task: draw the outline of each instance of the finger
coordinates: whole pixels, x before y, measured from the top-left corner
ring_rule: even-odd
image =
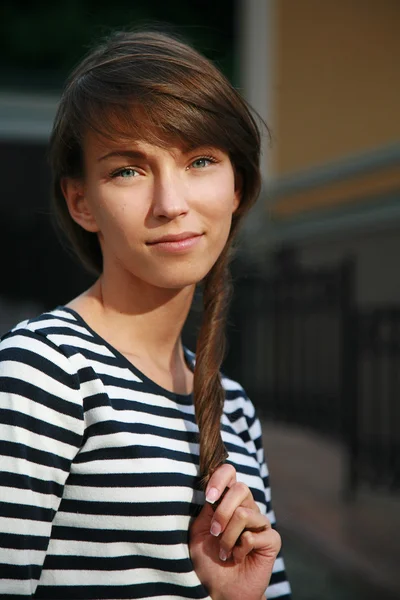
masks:
[[[235,482],[231,487],[226,490],[220,503],[217,507],[212,521],[210,531],[213,535],[217,536],[224,531],[230,520],[239,506],[249,508],[258,513],[260,512],[259,508],[255,502],[248,486],[240,482]]]
[[[281,538],[278,532],[271,528],[264,531],[257,533],[253,531],[244,531],[240,538],[240,544],[234,546],[231,552],[231,556],[235,563],[243,562],[252,552],[261,552],[266,558],[267,556],[272,564],[275,560],[281,547]]]
[[[250,531],[244,531],[240,537],[240,542],[233,547],[232,551],[232,557],[235,563],[241,563],[246,557],[251,552],[255,549],[255,534]]]
[[[251,533],[255,536],[265,533],[271,529],[271,525],[266,516],[240,505],[234,513],[220,539],[220,547],[227,555],[234,550],[235,545],[242,545],[242,538],[248,538],[251,536],[245,536],[248,532]]]
[[[236,481],[236,469],[231,465],[227,464],[223,464],[212,474],[206,488],[206,501],[212,504],[219,500],[226,487],[231,487]]]

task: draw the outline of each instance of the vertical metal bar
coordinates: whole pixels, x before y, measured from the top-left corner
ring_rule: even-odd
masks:
[[[311,276],[309,283],[312,291],[308,308],[310,328],[310,333],[309,337],[310,343],[309,353],[311,370],[310,371],[312,385],[309,387],[308,398],[308,413],[311,420],[311,426],[317,431],[322,432],[324,425],[321,419],[320,404],[321,375],[320,370],[322,362],[320,340],[321,342],[320,330],[321,320],[321,303],[323,295],[322,291],[325,277],[325,271],[319,270],[310,274]]]
[[[311,319],[309,317],[309,311],[305,310],[303,315],[299,314],[298,317],[298,327],[299,343],[298,347],[299,353],[299,372],[298,387],[301,410],[307,413],[306,402],[306,398],[310,391],[310,386],[308,385],[309,363],[310,350],[309,343],[309,337],[307,333]],[[303,287],[303,298],[305,296]],[[303,278],[303,285],[306,283]]]
[[[372,348],[371,375],[371,405],[369,414],[370,420],[368,424],[368,431],[366,437],[363,441],[363,448],[365,455],[365,459],[369,474],[369,481],[373,486],[376,485],[383,453],[383,429],[382,425],[383,409],[381,405],[385,400],[382,396],[383,388],[383,364],[385,349],[385,345],[381,334],[384,321],[382,312],[377,309],[373,313],[374,319],[374,336]]]
[[[390,399],[391,401],[391,422],[392,426],[391,431],[391,454],[390,465],[392,478],[391,485],[393,490],[400,490],[400,404],[398,400],[400,392],[400,371],[399,367],[400,357],[400,311],[397,309],[394,318],[395,327],[393,329],[393,352],[391,364],[391,378],[392,386]]]
[[[340,322],[341,337],[340,341],[341,351],[341,381],[340,400],[342,429],[347,461],[344,466],[343,497],[346,501],[354,500],[358,481],[358,454],[359,450],[358,427],[358,369],[360,348],[357,343],[359,319],[355,306],[355,263],[353,259],[346,259],[340,269]]]
[[[398,399],[400,391],[399,386],[399,355],[400,349],[399,320],[400,314],[398,310],[394,309],[390,311],[391,320],[390,333],[390,353],[388,357],[388,404],[387,451],[388,483],[390,488],[396,489],[396,480],[400,475],[397,471],[397,453],[400,449],[400,442],[398,450],[396,447],[396,442],[400,435],[399,426],[400,428],[400,412],[398,408]]]
[[[273,306],[273,342],[272,346],[273,350],[273,402],[273,408],[272,410],[274,418],[278,418],[280,408],[280,379],[281,357],[281,331],[280,322],[281,318],[280,293],[280,282],[279,278],[275,276],[272,281],[272,286],[271,284],[273,300],[272,302]]]
[[[293,376],[294,372],[293,365],[294,362],[293,357],[294,344],[293,335],[293,320],[296,307],[295,288],[295,284],[292,274],[284,278],[286,289],[285,293],[287,300],[287,307],[285,311],[285,342],[284,361],[286,366],[284,379],[285,383],[286,413],[286,421],[290,422],[297,417],[297,403],[295,395]]]

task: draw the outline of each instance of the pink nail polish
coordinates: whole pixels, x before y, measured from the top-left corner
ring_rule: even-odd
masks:
[[[228,556],[226,552],[221,548],[219,553],[219,557],[224,563],[227,560]]]
[[[206,501],[211,504],[212,504],[217,500],[219,496],[219,492],[217,488],[212,487],[207,493],[206,497]]]
[[[222,529],[220,524],[218,522],[214,521],[213,521],[211,525],[210,532],[213,536],[218,537],[221,532]]]

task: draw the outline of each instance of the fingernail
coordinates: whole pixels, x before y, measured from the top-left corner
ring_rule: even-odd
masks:
[[[225,562],[227,560],[228,556],[226,552],[221,547],[219,554],[219,558],[223,561]]]
[[[211,504],[212,504],[217,500],[219,496],[219,492],[217,488],[213,487],[207,492],[206,499],[206,501]]]
[[[213,536],[218,537],[221,532],[222,529],[220,524],[216,521],[213,521],[211,525],[210,532]]]

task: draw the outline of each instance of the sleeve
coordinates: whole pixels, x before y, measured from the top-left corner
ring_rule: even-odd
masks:
[[[271,523],[272,527],[276,528],[276,520],[271,501],[271,492],[269,474],[264,454],[261,424],[255,413],[254,407],[250,400],[246,396],[245,415],[248,426],[249,437],[254,443],[256,450],[258,463],[260,470],[260,475],[264,484],[266,506],[267,508],[267,516]],[[276,559],[268,588],[266,591],[266,597],[268,600],[272,599],[287,600],[291,600],[291,589],[286,574],[284,561],[281,549]]]
[[[0,343],[0,587],[2,594],[23,598],[33,598],[40,577],[50,538],[53,518],[59,506],[72,461],[80,448],[84,431],[83,409],[78,376],[69,359],[45,337],[28,329],[22,328],[7,334]]]

